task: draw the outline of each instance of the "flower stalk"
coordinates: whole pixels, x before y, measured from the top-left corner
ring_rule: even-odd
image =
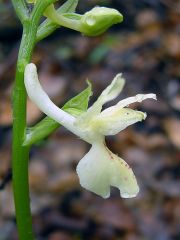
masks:
[[[104,7],[95,7],[91,10],[82,15],[74,13],[66,13],[62,14],[57,12],[53,4],[46,9],[46,10],[44,14],[55,23],[61,26],[67,27],[74,30],[78,31],[87,36],[95,36],[99,35],[103,33],[110,27],[115,24],[119,23],[123,21],[123,17],[120,12],[119,12],[115,9],[108,8]]]

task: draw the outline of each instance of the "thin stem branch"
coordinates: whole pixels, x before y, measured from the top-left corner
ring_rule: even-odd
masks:
[[[39,26],[37,34],[37,38],[36,40],[37,42],[43,39],[49,35],[58,28],[60,27],[59,25],[55,23],[51,20],[49,19],[47,19]],[[58,14],[60,14],[70,12],[74,12],[77,6],[79,0],[68,0],[60,7],[56,10]]]
[[[81,24],[79,20],[75,19],[70,19],[65,17],[61,14],[58,14],[58,13],[54,7],[54,5],[50,5],[46,10],[45,12],[45,16],[52,20],[52,21],[56,23],[60,26],[61,26],[72,29],[78,31],[80,31]],[[75,15],[79,17],[80,19],[81,17],[81,15],[77,14]]]
[[[33,9],[31,16],[31,20],[34,20],[36,23],[39,22],[40,18],[42,17],[45,10],[49,5],[57,1],[58,0],[38,0]]]

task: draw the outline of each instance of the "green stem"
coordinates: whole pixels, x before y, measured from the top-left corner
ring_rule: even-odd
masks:
[[[19,239],[24,240],[30,240],[34,239],[32,228],[32,223],[30,207],[29,200],[29,194],[28,171],[29,149],[30,148],[21,146],[25,138],[26,126],[26,93],[24,85],[24,72],[25,66],[30,60],[32,51],[35,43],[31,40],[33,31],[27,26],[24,31],[21,44],[18,58],[16,74],[15,85],[13,93],[13,186],[16,215],[17,226],[19,234]],[[36,34],[36,30],[34,34]]]
[[[17,226],[20,240],[33,240],[34,238],[32,228],[32,221],[30,207],[29,192],[28,173],[29,151],[29,147],[23,145],[24,140],[26,137],[26,92],[24,84],[24,73],[25,67],[30,61],[36,38],[37,30],[41,16],[48,5],[56,0],[45,0],[43,1],[39,0],[37,4],[34,8],[32,13],[30,17],[23,22],[24,29],[18,57],[14,90],[13,91],[13,150],[12,154],[13,162],[13,187]],[[25,10],[24,9],[23,1],[17,1],[13,0],[13,4],[16,11],[21,20],[24,19],[23,15]],[[24,14],[27,16],[27,13]]]

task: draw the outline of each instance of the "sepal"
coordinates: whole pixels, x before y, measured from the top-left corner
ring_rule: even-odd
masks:
[[[77,173],[80,179],[80,183],[84,188],[97,194],[107,199],[110,195],[110,186],[117,187],[120,191],[121,197],[126,198],[131,198],[136,196],[139,192],[139,188],[134,174],[132,170],[126,162],[122,159],[116,155],[111,152],[103,142],[94,142],[90,150],[80,161],[77,167]]]
[[[117,106],[113,106],[109,108],[108,108],[103,111],[96,117],[92,120],[92,124],[94,129],[98,129],[96,130],[103,135],[107,136],[108,135],[114,135],[118,133],[126,128],[131,125],[140,121],[145,120],[146,116],[146,113],[139,111],[134,110],[129,108],[118,108]]]
[[[102,106],[109,101],[110,101],[116,98],[122,90],[124,86],[125,82],[126,81],[122,78],[122,74],[117,74],[109,86],[104,90],[96,101],[87,111],[77,118],[76,123],[75,123],[77,127],[83,128],[90,129],[93,127],[93,118],[96,118],[100,113],[102,109]]]

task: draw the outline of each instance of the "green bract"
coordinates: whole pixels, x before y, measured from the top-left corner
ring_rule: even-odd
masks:
[[[110,187],[113,186],[118,188],[122,197],[127,198],[134,197],[138,194],[139,188],[136,179],[132,170],[126,162],[109,150],[105,143],[105,136],[116,134],[130,125],[143,120],[147,117],[145,113],[127,108],[128,105],[134,102],[140,102],[149,98],[156,99],[156,94],[139,94],[133,97],[128,98],[118,102],[117,104],[102,111],[102,106],[107,102],[116,98],[123,88],[125,81],[119,73],[112,82],[102,93],[97,100],[87,111],[76,117],[64,111],[56,106],[49,98],[42,88],[39,82],[36,67],[34,64],[27,64],[25,72],[25,84],[28,95],[33,102],[47,115],[64,126],[79,137],[92,145],[90,150],[80,161],[77,167],[77,172],[80,180],[80,184],[85,188],[105,198],[110,197]]]

